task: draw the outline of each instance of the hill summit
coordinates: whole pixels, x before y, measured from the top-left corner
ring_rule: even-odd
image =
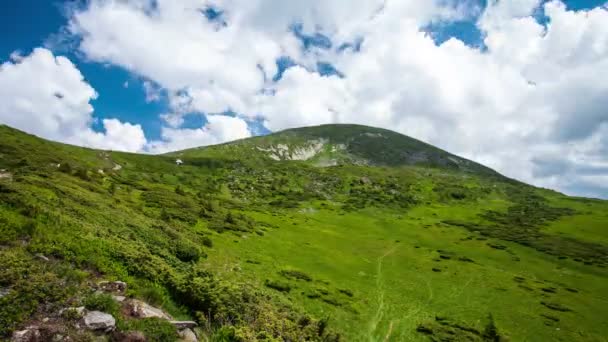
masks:
[[[608,334],[606,295],[608,291],[608,202],[568,196],[511,180],[485,167],[406,136],[386,130],[356,125],[328,125],[290,130],[224,144],[159,155],[147,155],[88,149],[47,141],[5,126],[0,126],[0,338],[18,341],[104,340],[117,341],[429,341],[603,341]]]
[[[346,164],[381,166],[395,166],[412,165],[443,168],[468,172],[488,174],[497,174],[493,170],[410,137],[388,130],[366,126],[347,124],[329,124],[325,125],[291,129],[268,135],[215,146],[197,148],[170,154],[180,156],[193,157],[225,153],[243,159],[255,157],[262,159],[307,161],[313,165],[322,166],[332,166]]]

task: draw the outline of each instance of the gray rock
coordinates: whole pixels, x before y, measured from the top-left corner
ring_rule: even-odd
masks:
[[[198,342],[197,336],[194,333],[191,329],[185,329],[178,331],[178,333],[180,337],[180,341],[183,342]]]
[[[125,298],[127,297],[118,295],[114,295],[112,296],[115,301],[119,302],[123,302],[127,299]]]
[[[99,330],[107,332],[115,330],[115,320],[113,316],[109,314],[97,311],[91,311],[84,316],[83,322],[86,328],[90,330],[94,330],[98,331]]]
[[[1,298],[9,294],[10,290],[11,289],[5,288],[0,288],[0,298]]]
[[[172,317],[160,309],[154,307],[142,301],[134,299],[130,299],[127,304],[131,314],[133,317],[144,318],[160,318],[168,320],[172,320]]]
[[[171,324],[175,326],[178,330],[185,329],[189,329],[194,328],[198,325],[196,322],[192,321],[170,321]]]
[[[38,327],[32,326],[30,327],[29,327],[24,330],[19,331],[15,331],[12,336],[10,341],[13,342],[21,342],[40,341],[41,339],[40,333],[38,329]]]

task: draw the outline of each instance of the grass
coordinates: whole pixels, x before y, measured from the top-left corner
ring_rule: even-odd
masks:
[[[128,295],[161,307],[178,319],[196,319],[210,341],[272,339],[345,341],[438,340],[447,336],[483,340],[561,340],[598,341],[608,336],[608,284],[608,202],[573,198],[512,181],[473,164],[465,169],[442,165],[442,151],[400,137],[391,149],[368,166],[345,162],[373,156],[378,144],[363,144],[357,137],[366,132],[360,125],[343,130],[333,127],[277,135],[180,153],[184,165],[176,166],[174,156],[149,156],[84,149],[47,142],[0,125],[0,167],[12,176],[0,180],[0,291],[8,294],[0,298],[0,337],[76,302],[121,315],[108,297],[91,296],[88,284],[105,278],[129,282]],[[293,146],[332,133],[334,143],[358,142],[339,156],[344,163],[331,167],[315,167],[316,161],[271,161],[255,146],[283,143]],[[118,317],[120,334],[139,329],[153,339],[174,339],[169,327],[155,328],[155,322]],[[429,166],[387,162],[399,148],[419,149],[436,157]],[[323,158],[335,158],[328,146]]]
[[[465,240],[469,233],[464,230],[455,230],[414,212],[400,219],[400,213],[370,210],[363,213],[338,216],[331,212],[319,211],[313,214],[294,214],[288,219],[267,215],[257,216],[282,226],[262,238],[251,235],[241,241],[238,249],[232,248],[233,242],[221,236],[216,238],[216,246],[206,262],[210,268],[226,269],[227,264],[238,266],[239,272],[229,272],[230,277],[260,282],[260,275],[274,274],[278,280],[284,267],[297,267],[316,279],[325,279],[329,296],[337,296],[344,287],[358,295],[354,298],[340,297],[346,305],[336,306],[306,294],[314,293],[318,283],[294,282],[289,297],[316,315],[328,315],[349,340],[382,340],[390,330],[393,337],[405,340],[422,338],[416,330],[417,325],[432,320],[438,315],[466,322],[477,322],[492,314],[501,332],[513,340],[523,340],[532,336],[545,340],[562,339],[590,340],[601,339],[608,327],[596,319],[605,310],[605,273],[594,267],[556,258],[514,243],[502,242],[514,254],[488,247],[487,241]],[[573,308],[574,313],[561,315],[559,331],[544,324],[547,307],[541,303],[547,296]],[[448,251],[454,255],[478,261],[474,263],[453,259],[435,261],[440,254],[437,250]],[[533,291],[522,290],[513,278],[522,276]],[[558,289],[554,295],[541,291],[544,286],[554,286]],[[243,262],[252,258],[258,259],[259,265]],[[576,288],[580,293],[569,292],[565,288]],[[441,273],[431,272],[434,267],[441,268]],[[521,261],[512,262],[513,255],[517,255]],[[465,212],[468,208],[451,208]]]

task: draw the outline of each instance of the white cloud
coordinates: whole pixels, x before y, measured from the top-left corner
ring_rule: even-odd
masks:
[[[156,102],[160,100],[162,95],[162,89],[157,85],[152,82],[148,81],[143,81],[142,84],[143,88],[145,92],[145,98],[146,102],[150,103],[151,102]]]
[[[162,153],[202,146],[212,145],[234,140],[250,137],[251,133],[248,127],[247,122],[242,119],[223,115],[211,115],[206,117],[208,122],[202,127],[193,129],[181,128],[163,127],[162,132],[162,141],[151,141],[147,147],[147,150],[152,153]]]
[[[82,75],[69,59],[60,56],[55,57],[51,51],[43,48],[37,48],[28,56],[15,58],[0,65],[0,122],[48,139],[99,148],[133,151],[141,150],[145,141],[140,125],[133,125],[113,119],[103,120],[105,133],[94,132],[91,128],[93,108],[90,102],[98,96],[95,90],[84,80]]]
[[[554,0],[543,4],[549,22],[546,27],[535,20],[541,0],[490,1],[477,23],[484,35],[485,51],[467,46],[454,38],[439,46],[423,30],[429,23],[470,17],[478,10],[473,1],[391,1],[343,0],[337,1],[217,0],[212,3],[223,12],[226,27],[208,22],[199,11],[211,3],[203,0],[173,1],[137,1],[92,0],[87,8],[75,12],[70,22],[70,32],[83,38],[79,48],[89,59],[119,65],[167,89],[173,113],[164,117],[171,127],[163,131],[164,143],[150,144],[155,152],[172,147],[218,142],[230,138],[223,125],[195,130],[180,129],[180,116],[193,111],[220,113],[230,109],[246,117],[262,117],[267,127],[274,130],[297,126],[336,122],[352,122],[384,127],[415,136],[453,152],[485,163],[509,176],[536,184],[582,193],[591,184],[597,184],[607,173],[590,176],[580,171],[580,165],[602,165],[608,162],[608,156],[589,147],[589,141],[598,140],[599,127],[607,122],[608,90],[608,10],[599,7],[588,11],[568,11],[563,3]],[[288,29],[294,23],[301,23],[305,34],[323,33],[333,41],[334,48],[303,51],[299,42]],[[288,69],[277,84],[269,81],[276,72],[275,59],[286,54],[302,66]],[[329,61],[346,77],[321,77],[315,70],[316,61]],[[361,52],[337,51],[336,45],[362,39]],[[566,159],[571,167],[561,173],[551,173],[549,160]],[[242,129],[236,136],[242,137],[247,133]]]

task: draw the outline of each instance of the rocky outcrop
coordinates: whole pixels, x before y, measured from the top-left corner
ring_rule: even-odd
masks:
[[[268,157],[274,160],[299,160],[303,161],[311,159],[321,152],[327,142],[324,138],[319,140],[311,140],[304,144],[299,146],[291,147],[285,144],[281,144],[273,145],[267,148],[257,147],[257,149],[264,152],[268,152]]]
[[[119,281],[103,281],[99,283],[98,284],[98,288],[103,291],[122,294],[126,292],[127,288],[127,284],[125,282]]]
[[[173,318],[167,314],[162,310],[154,307],[142,301],[134,299],[131,299],[125,302],[128,309],[129,313],[132,317],[141,318],[160,318],[170,320]]]
[[[180,337],[180,342],[198,342],[198,339],[194,332],[190,329],[184,329],[177,332]]]
[[[17,331],[14,332],[12,336],[10,341],[13,342],[22,342],[41,341],[41,335],[39,331],[38,327],[32,326],[23,330]]]
[[[109,314],[98,311],[92,311],[87,313],[83,319],[84,326],[89,330],[109,332],[114,330],[116,322],[113,316]]]

